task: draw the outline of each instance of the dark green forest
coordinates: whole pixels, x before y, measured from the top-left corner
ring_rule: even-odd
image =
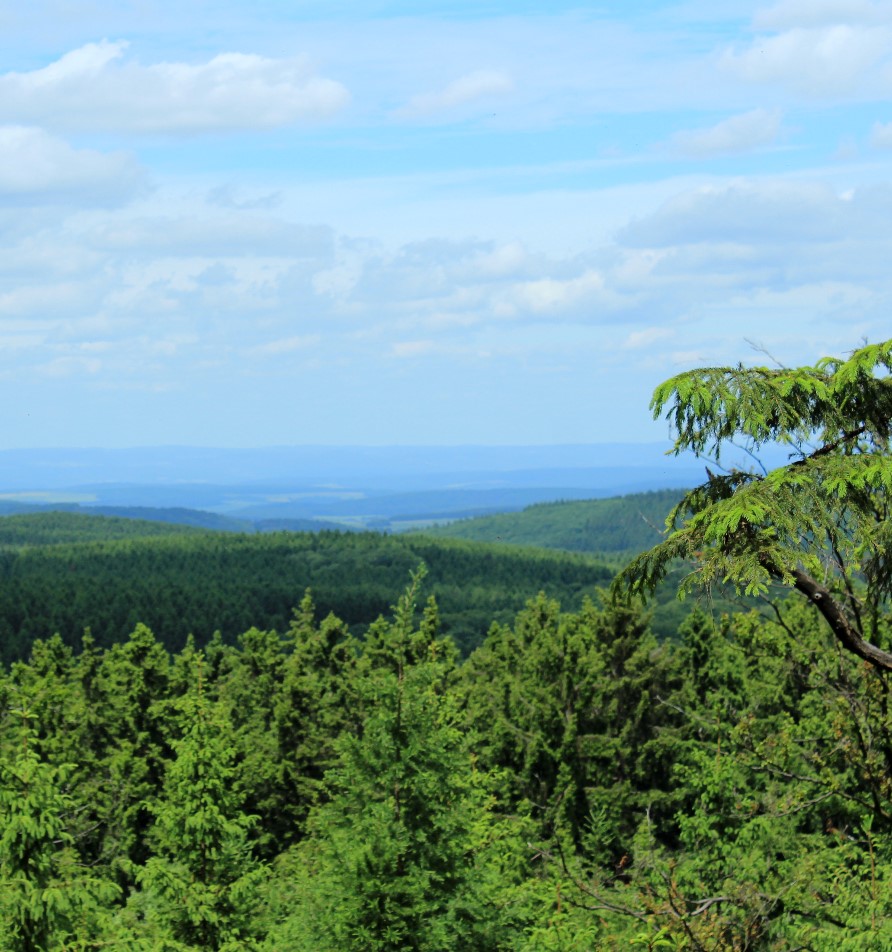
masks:
[[[238,534],[203,531],[182,526],[63,512],[0,517],[0,658],[8,663],[26,656],[34,640],[58,633],[66,644],[77,648],[86,627],[100,647],[108,647],[126,638],[138,622],[150,626],[168,650],[178,650],[191,634],[200,648],[218,631],[224,643],[234,644],[238,636],[252,626],[281,631],[288,627],[293,609],[310,588],[320,614],[336,613],[357,636],[388,610],[413,570],[423,563],[429,568],[429,593],[437,598],[443,628],[465,653],[480,644],[492,622],[509,623],[528,598],[540,589],[570,607],[579,607],[585,595],[610,582],[613,572],[592,558],[537,549],[473,545],[462,541],[344,532]]]
[[[359,627],[305,593],[283,623],[172,637],[173,615],[152,627],[139,617],[125,634],[55,633],[54,620],[35,641],[21,641],[0,672],[0,948],[7,950],[293,950],[297,952],[586,952],[603,949],[748,950],[883,950],[892,948],[892,635],[889,622],[892,389],[892,341],[805,368],[707,368],[674,377],[655,393],[653,410],[673,423],[677,452],[693,449],[710,460],[708,479],[674,506],[661,539],[612,578],[588,559],[544,553],[522,582],[515,561],[536,557],[518,550],[357,535],[271,536],[242,563],[249,542],[239,536],[116,525],[9,521],[3,545],[5,583],[21,576],[35,613],[57,585],[72,600],[97,577],[110,586],[116,560],[140,615],[168,560],[183,583],[179,614],[191,609],[190,578],[202,585],[235,563],[270,585],[292,554],[345,585],[355,575],[395,586],[383,613]],[[461,649],[446,627],[438,584],[452,558],[457,588],[519,590],[536,571],[588,575],[567,604],[542,591]],[[670,639],[655,636],[645,598],[674,577],[683,591],[738,591],[759,607],[688,612]],[[736,436],[758,446],[786,439],[791,461],[774,471],[721,469],[721,443]]]

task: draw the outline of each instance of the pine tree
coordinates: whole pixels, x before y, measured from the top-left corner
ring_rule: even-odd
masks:
[[[81,866],[67,824],[73,800],[63,789],[75,765],[54,766],[43,761],[37,752],[30,714],[21,711],[23,726],[17,738],[11,739],[0,760],[0,941],[7,952],[38,952],[75,947],[74,943],[98,934],[101,907],[109,905],[120,892],[112,883],[104,881]]]
[[[187,727],[184,738],[175,745],[176,757],[168,769],[161,801],[154,808],[156,823],[152,834],[158,851],[138,874],[147,918],[162,923],[177,941],[205,950],[248,949],[252,940],[251,921],[265,869],[253,859],[249,832],[256,818],[243,814],[233,784],[236,773],[233,748],[226,743],[226,727],[202,697],[201,659],[198,655],[196,689],[183,701]]]

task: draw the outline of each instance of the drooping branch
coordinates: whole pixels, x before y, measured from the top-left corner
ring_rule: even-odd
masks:
[[[797,590],[818,608],[841,647],[881,670],[892,671],[892,654],[864,638],[880,628],[879,617],[892,591],[892,524],[886,519],[892,490],[892,339],[877,345],[866,345],[845,358],[824,358],[811,368],[709,367],[681,373],[657,387],[650,404],[656,418],[665,412],[676,435],[673,451],[718,460],[720,448],[741,439],[748,452],[772,442],[793,446],[800,458],[762,474],[731,469],[718,476],[707,468],[707,481],[686,494],[667,519],[666,537],[649,551],[638,556],[617,577],[612,587],[615,595],[651,594],[678,558],[693,561],[694,569],[679,584],[680,597],[697,587],[728,583],[749,595],[765,595],[772,580]],[[826,585],[816,580],[830,567],[838,577]]]
[[[801,466],[806,464],[810,461],[834,453],[842,447],[850,443],[866,433],[869,429],[865,423],[853,429],[845,432],[836,439],[823,444],[811,453],[803,456],[802,458],[794,461],[789,465],[793,466]]]
[[[877,647],[862,637],[830,590],[799,568],[791,568],[786,576],[793,578],[793,587],[808,599],[818,610],[827,622],[836,638],[845,649],[883,670],[892,671],[892,654]],[[784,579],[784,573],[775,565],[762,560],[765,567],[773,577],[779,580]]]

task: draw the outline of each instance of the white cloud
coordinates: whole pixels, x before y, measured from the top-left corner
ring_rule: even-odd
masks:
[[[514,83],[508,73],[492,70],[481,70],[466,74],[451,82],[439,91],[415,96],[398,113],[406,117],[421,118],[451,110],[470,103],[511,92],[514,88]]]
[[[249,356],[257,358],[274,357],[285,354],[291,354],[297,351],[303,350],[318,344],[320,335],[292,336],[274,340],[251,347],[246,352]]]
[[[548,277],[518,283],[512,286],[509,292],[497,305],[498,311],[505,316],[513,316],[517,311],[543,315],[550,314],[558,315],[575,308],[584,302],[591,302],[605,291],[604,275],[593,269],[586,269],[582,274],[569,278]]]
[[[24,283],[18,284],[0,293],[0,319],[8,330],[8,318],[29,318],[41,320],[48,314],[55,315],[93,304],[93,293],[87,281],[70,281]]]
[[[37,371],[43,375],[56,378],[81,377],[85,375],[97,375],[102,369],[103,363],[100,359],[73,355],[69,356],[61,356],[37,366]]]
[[[722,361],[711,361],[705,357],[702,351],[694,350],[687,350],[683,351],[675,351],[670,354],[670,361],[673,366],[689,368],[695,366],[711,363],[719,363]]]
[[[673,146],[683,154],[693,157],[704,157],[745,152],[775,142],[781,127],[781,114],[779,110],[756,109],[728,118],[708,128],[680,131],[672,139]]]
[[[282,204],[282,191],[265,192],[249,196],[232,184],[225,184],[213,188],[208,192],[207,199],[211,204],[226,208],[240,210],[273,210]]]
[[[517,241],[500,244],[494,248],[481,251],[475,258],[472,267],[481,277],[501,278],[515,274],[522,270],[529,262],[529,257],[522,243]]]
[[[122,153],[104,153],[87,149],[78,149],[38,128],[8,125],[0,127],[0,198],[29,203],[115,204],[131,196],[143,187],[145,180],[144,174],[132,156]]]
[[[882,123],[876,122],[871,131],[870,141],[873,147],[887,149],[892,148],[892,122],[886,123]]]
[[[128,43],[103,41],[78,48],[44,68],[28,72],[10,72],[0,76],[0,121],[36,123],[60,129],[125,131],[145,133],[188,133],[277,127],[330,116],[345,106],[349,97],[344,85],[313,74],[305,59],[273,59],[241,53],[223,53],[204,63],[165,62],[144,66],[125,57]]]
[[[741,52],[727,50],[722,57],[724,66],[750,82],[782,84],[806,95],[820,97],[838,97],[855,93],[868,77],[871,70],[892,57],[892,32],[889,28],[842,24],[838,23],[819,27],[795,27],[775,35],[757,38],[748,49]]]
[[[155,256],[271,256],[283,258],[306,258],[328,260],[332,254],[333,233],[325,226],[300,225],[276,219],[245,214],[210,214],[206,212],[178,218],[158,217],[110,219],[97,225],[84,236],[92,246],[111,252]]]
[[[718,186],[706,186],[681,193],[651,214],[629,225],[618,234],[620,242],[631,247],[657,248],[705,243],[721,248],[754,246],[762,248],[788,242],[791,249],[815,243],[832,243],[848,239],[868,241],[888,240],[890,215],[892,211],[892,190],[885,187],[859,189],[850,194],[841,194],[825,184],[778,181],[744,181]]]
[[[437,349],[436,342],[431,340],[414,340],[412,341],[398,341],[393,343],[391,350],[392,356],[402,359],[413,358],[430,354]]]

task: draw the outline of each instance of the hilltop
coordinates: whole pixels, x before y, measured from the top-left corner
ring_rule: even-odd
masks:
[[[461,520],[425,529],[425,534],[440,538],[455,538],[488,543],[507,543],[584,553],[595,554],[611,564],[621,564],[659,541],[667,515],[683,494],[681,490],[667,489],[608,498],[540,503],[519,511]]]

